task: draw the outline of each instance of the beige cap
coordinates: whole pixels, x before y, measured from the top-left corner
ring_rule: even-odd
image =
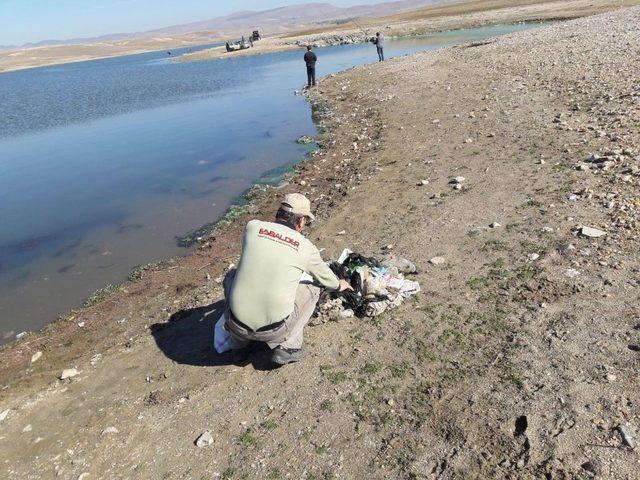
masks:
[[[311,208],[310,201],[303,195],[299,193],[292,193],[286,195],[280,207],[285,210],[291,212],[297,215],[302,215],[307,217],[312,220],[315,220],[315,216],[311,212]]]

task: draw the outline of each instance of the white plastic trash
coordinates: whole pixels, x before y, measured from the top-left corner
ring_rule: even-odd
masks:
[[[221,354],[226,352],[232,349],[232,339],[225,327],[225,318],[223,313],[215,325],[214,334],[214,347],[217,353]]]

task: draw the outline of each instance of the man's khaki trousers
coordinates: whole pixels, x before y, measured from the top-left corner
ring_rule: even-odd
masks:
[[[225,327],[233,341],[233,349],[239,349],[247,346],[250,341],[266,342],[272,350],[278,346],[289,349],[301,349],[303,344],[303,330],[310,320],[320,296],[320,288],[310,283],[300,283],[297,288],[293,312],[286,318],[282,324],[272,330],[261,331],[255,332],[235,322],[227,303],[225,310]],[[235,275],[235,269],[231,269],[226,275],[223,283],[225,299],[228,299]]]

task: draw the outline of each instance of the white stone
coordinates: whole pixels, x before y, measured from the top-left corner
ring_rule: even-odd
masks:
[[[446,260],[442,257],[434,257],[428,261],[434,265],[439,265],[444,264]]]
[[[41,358],[43,354],[41,351],[38,351],[32,355],[31,359],[31,363],[34,363]]]
[[[580,230],[581,235],[591,238],[598,238],[603,236],[607,234],[604,231],[591,227],[582,226]]]
[[[7,417],[10,411],[9,409],[5,410],[0,413],[0,421],[4,421]]]
[[[210,432],[208,431],[207,431],[202,434],[198,438],[196,441],[196,446],[200,448],[207,447],[205,446],[210,446],[213,442],[213,438]]]
[[[102,435],[112,434],[116,434],[119,433],[118,429],[115,427],[111,426],[106,428],[102,431]]]
[[[62,375],[61,373],[60,379],[63,380],[77,376],[80,372],[77,369],[73,368],[69,368],[71,369],[67,369],[63,370]]]
[[[565,276],[566,276],[570,278],[575,278],[580,275],[580,272],[573,268],[569,268],[564,271]]]
[[[32,426],[33,425],[29,424],[28,425],[24,427],[22,431],[25,433],[33,431],[32,430]]]
[[[429,184],[429,181],[425,179],[422,180],[417,183],[418,186],[425,186]]]
[[[536,253],[533,253],[528,256],[528,257],[530,261],[534,261],[540,258],[540,255]]]
[[[501,227],[501,224],[497,222],[494,222],[490,224],[491,229],[492,228],[496,228]]]

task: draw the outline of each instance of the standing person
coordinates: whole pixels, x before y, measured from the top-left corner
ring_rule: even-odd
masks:
[[[308,81],[308,87],[316,86],[315,73],[315,67],[317,60],[317,56],[312,50],[312,46],[307,46],[307,51],[304,56],[304,60],[306,64],[307,73]]]
[[[305,225],[314,219],[308,199],[303,194],[293,193],[285,196],[276,214],[275,222],[252,220],[246,226],[243,239],[242,251],[237,269],[230,270],[223,283],[226,302],[225,317],[225,328],[231,336],[233,349],[239,354],[245,353],[250,341],[266,343],[272,350],[271,359],[277,366],[299,361],[303,356],[303,330],[311,318],[321,292],[319,285],[329,290],[338,291],[353,290],[348,282],[339,279],[322,259],[318,250],[301,232]],[[316,282],[301,281],[302,273],[309,273]]]
[[[380,62],[384,61],[384,37],[378,32],[376,33],[376,38],[374,39],[374,43],[376,46],[379,59]]]

